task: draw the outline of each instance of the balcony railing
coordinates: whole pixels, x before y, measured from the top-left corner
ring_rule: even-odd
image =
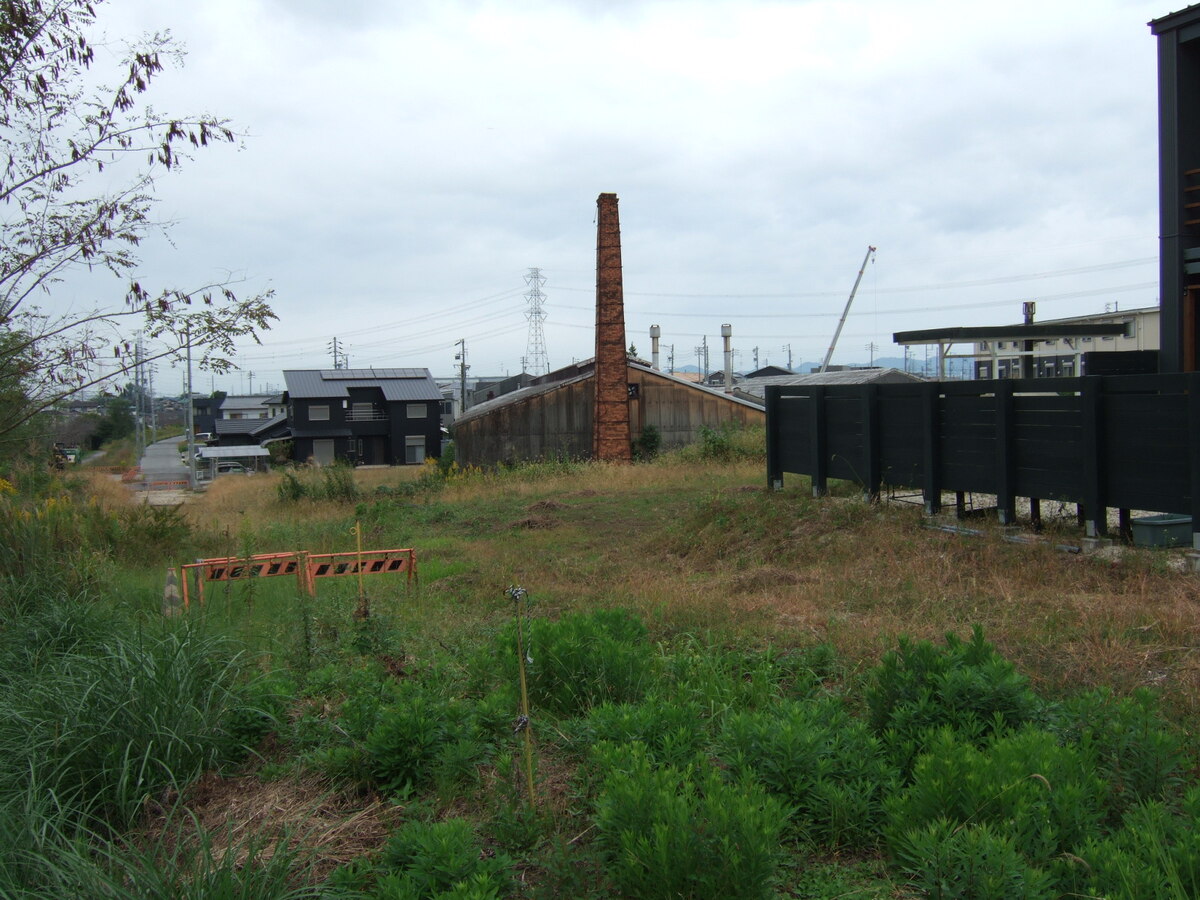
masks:
[[[350,422],[387,421],[389,417],[386,410],[377,408],[370,409],[350,409],[346,411],[345,421]]]

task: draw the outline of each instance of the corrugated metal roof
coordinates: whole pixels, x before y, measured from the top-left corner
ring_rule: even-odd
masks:
[[[458,417],[458,421],[467,421],[483,415],[506,405],[524,400],[594,376],[594,370],[589,370],[575,377],[538,384],[533,384],[485,402],[471,408]],[[760,408],[757,404],[720,390],[681,379],[674,375],[654,369],[650,366],[636,362],[630,358],[628,368],[649,373],[664,379],[676,382],[696,391],[707,393],[738,405]]]
[[[442,395],[427,368],[389,368],[385,369],[289,370],[284,372],[288,393],[292,398],[346,398],[350,388],[380,388],[385,400],[391,402],[426,401],[441,401]]]
[[[917,382],[925,380],[919,377],[894,368],[863,368],[821,373],[817,372],[801,374],[768,376],[744,380],[736,385],[735,389],[744,393],[760,397],[764,396],[766,385],[804,386],[813,385],[853,385],[877,383]]]

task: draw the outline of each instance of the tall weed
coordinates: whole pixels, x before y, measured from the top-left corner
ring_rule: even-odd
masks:
[[[23,648],[6,639],[0,649],[0,794],[0,799],[18,795],[31,783],[86,821],[124,825],[132,822],[146,799],[187,783],[202,770],[245,752],[242,739],[261,729],[269,710],[249,711],[242,684],[242,668],[237,651],[226,641],[183,622],[141,627],[118,618],[79,610],[69,603],[45,603],[33,611],[4,618],[5,629],[27,641]]]

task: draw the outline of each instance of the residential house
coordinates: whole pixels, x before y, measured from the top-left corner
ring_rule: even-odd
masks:
[[[425,458],[439,456],[441,445],[441,411],[442,393],[427,369],[409,368],[369,369],[285,370],[287,416],[294,460],[327,464],[339,459],[367,465],[421,464]]]

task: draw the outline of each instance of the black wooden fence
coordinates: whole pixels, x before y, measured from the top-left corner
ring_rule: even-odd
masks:
[[[921,490],[928,513],[938,512],[943,491],[995,494],[1000,522],[1014,522],[1016,497],[1079,503],[1089,534],[1105,534],[1108,508],[1191,515],[1194,547],[1200,550],[1200,373],[1180,374],[836,386],[771,386],[766,389],[768,483],[781,488],[784,473],[810,475],[815,494],[824,494],[828,478],[852,480],[873,496],[886,486]]]

